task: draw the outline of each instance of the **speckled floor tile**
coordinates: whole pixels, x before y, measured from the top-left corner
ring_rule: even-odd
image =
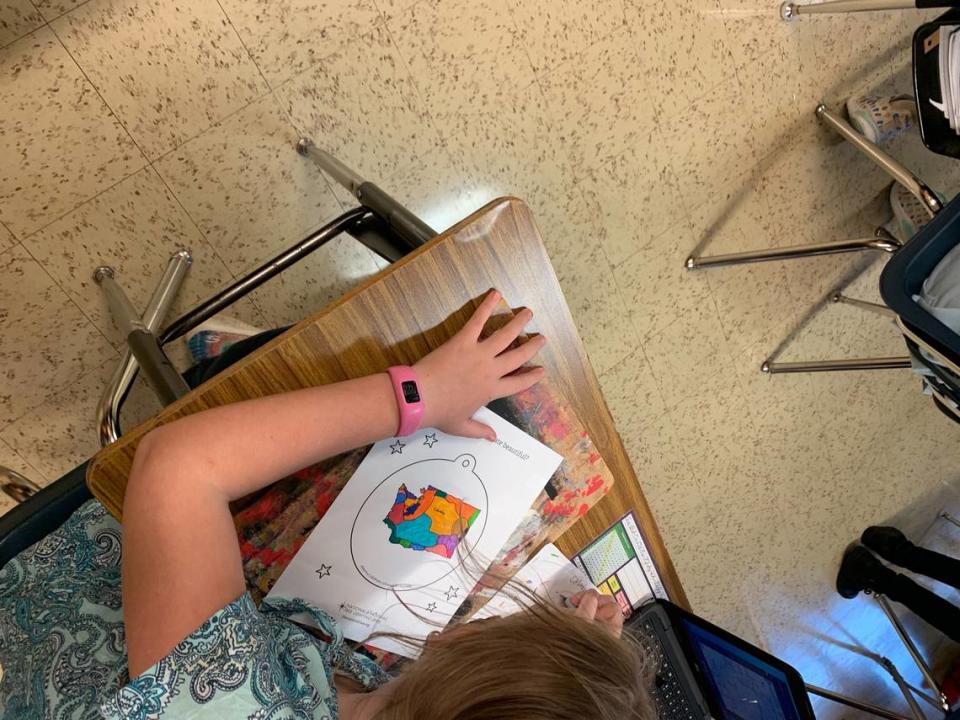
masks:
[[[622,428],[621,433],[627,432],[634,433],[659,419],[666,411],[666,407],[650,367],[642,350],[638,349],[630,354],[622,361],[599,376],[599,381],[608,406],[618,428]]]
[[[736,354],[756,344],[766,344],[770,350],[777,346],[795,325],[809,303],[796,303],[791,293],[786,276],[790,269],[785,262],[772,262],[692,270],[706,280],[716,302],[731,352]],[[746,190],[718,214],[709,204],[702,205],[691,213],[691,221],[698,237],[698,253],[707,256],[762,248],[768,245],[764,223],[766,216],[766,203],[755,185],[749,185]]]
[[[55,32],[146,154],[153,160],[267,92],[267,87],[216,0],[164,2],[157,0],[126,2],[119,0],[93,0],[52,23]]]
[[[278,88],[276,94],[291,116],[299,132],[313,138],[316,143],[371,181],[378,182],[397,173],[402,167],[416,165],[418,159],[437,146],[439,141],[404,63],[384,29],[378,28],[366,35],[352,38],[350,48],[325,59],[309,70],[295,77]],[[362,65],[357,63],[358,54],[366,59]]]
[[[17,419],[80,376],[116,356],[116,352],[96,328],[50,278],[46,271],[19,245],[0,255],[0,335],[3,339],[0,355],[0,428]]]
[[[95,267],[106,264],[116,268],[117,279],[136,308],[143,309],[171,254],[184,247],[190,250],[194,259],[169,317],[174,318],[233,279],[220,258],[215,254],[153,169],[146,168],[27,239],[25,243],[30,251],[106,336],[116,343],[122,342],[122,336],[113,323],[103,293],[91,277]],[[263,321],[248,304],[241,302],[230,311],[250,322]]]
[[[852,13],[828,15],[820,18],[810,18],[811,46],[818,64],[818,79],[822,98],[826,100],[845,100],[848,95],[871,85],[901,66],[910,64],[911,41],[912,31],[904,32],[902,12],[881,13]],[[857,43],[848,42],[851,37],[857,37]],[[921,23],[919,19],[914,21],[914,28]],[[908,87],[900,92],[912,92]]]
[[[703,383],[708,383],[717,375],[729,372],[732,354],[713,297],[708,294],[699,299],[697,304],[676,321],[665,328],[643,340],[643,347],[665,400],[671,406],[691,387]]]
[[[0,5],[0,48],[32,31],[44,23],[43,19],[30,0],[1,0]]]
[[[637,49],[639,62],[650,80],[650,92],[659,116],[666,122],[693,102],[709,93],[729,78],[736,75],[734,58],[730,51],[727,33],[716,0],[627,0],[628,24]]]
[[[604,246],[612,265],[619,264],[661,235],[685,216],[686,211],[670,165],[670,158],[664,153],[658,130],[654,129],[636,145],[580,180],[584,192],[593,196],[601,209],[605,231]]]
[[[599,205],[584,193],[579,186],[572,186],[557,195],[549,195],[527,202],[534,215],[534,219],[553,266],[564,292],[574,293],[583,269],[593,259],[601,258],[606,264],[606,256],[603,250],[603,237],[604,231],[600,217]]]
[[[4,226],[0,223],[0,253],[8,249],[17,243],[16,237]]]
[[[698,474],[692,471],[670,415],[664,414],[640,427],[617,421],[617,427],[646,498],[657,520],[658,526],[674,561],[678,567],[696,565],[703,551],[699,543],[693,542],[708,525],[709,509],[705,504]]]
[[[656,123],[656,115],[650,94],[650,81],[634,45],[632,34],[625,29],[621,29],[541,78],[540,83],[546,97],[548,112],[558,139],[569,148],[571,165],[579,172],[595,168],[645,138]]]
[[[561,284],[567,303],[588,353],[593,369],[599,376],[622,361],[639,347],[639,339],[630,323],[624,298],[615,284],[610,282],[610,268],[601,247],[594,245],[586,255],[584,260],[574,276],[567,278],[561,275]]]
[[[687,316],[692,310],[706,302],[709,295],[709,286],[703,273],[690,273],[684,266],[685,259],[693,246],[693,236],[687,221],[680,221],[622,262],[614,267],[614,279],[623,292],[630,310],[630,318],[641,339],[648,338]]]
[[[479,187],[469,177],[461,161],[452,158],[445,148],[439,147],[430,152],[415,165],[405,166],[396,174],[377,183],[390,195],[439,233],[463,219],[499,195],[494,187]],[[351,198],[351,205],[356,201]]]
[[[535,71],[541,74],[575,57],[581,51],[593,45],[624,25],[625,21],[624,4],[622,0],[612,0],[604,2],[597,0],[557,0],[547,4],[530,2],[523,0],[511,0],[512,16]]]
[[[32,0],[33,4],[47,21],[51,21],[83,4],[89,0]]]
[[[0,128],[0,158],[18,157],[22,160],[17,164],[4,163],[0,169],[0,220],[19,237],[25,236],[142,167],[147,162],[49,29],[43,28],[0,51]]]
[[[155,166],[177,198],[233,273],[249,269],[302,238],[308,229],[331,219],[343,211],[316,164],[296,152],[297,134],[271,95],[252,104],[160,160]]]
[[[35,408],[2,431],[0,438],[23,458],[53,481],[92,456],[100,447],[98,438],[96,410],[98,400],[115,367],[115,361],[109,361],[85,375]],[[131,406],[141,399],[127,399]]]
[[[483,112],[464,114],[451,118],[449,125],[441,125],[440,129],[452,158],[464,168],[466,182],[488,196],[514,195],[523,199],[537,211],[547,204],[543,197],[555,198],[568,194],[576,179],[574,172],[567,161],[563,146],[556,143],[547,121],[547,110],[539,88],[535,85],[503,98],[497,105],[486,108]]]
[[[778,161],[784,152],[799,145],[800,132],[818,124],[813,110],[825,96],[810,68],[817,62],[812,56],[812,46],[769,54],[760,61],[745,61],[736,68],[743,98],[763,98],[763,102],[751,102],[747,120],[747,126],[757,159],[759,171]]]
[[[508,0],[426,0],[415,4],[386,25],[390,34],[407,64],[424,101],[435,119],[445,116],[449,125],[451,116],[476,112],[484,113],[499,104],[499,99],[533,83],[534,75],[522,41],[508,10]]]
[[[374,0],[285,0],[252,3],[245,0],[223,0],[222,6],[258,65],[273,87],[336,52],[357,50],[356,42],[360,36],[382,20]],[[357,64],[367,65],[366,59]]]
[[[753,170],[756,164],[752,140],[748,131],[749,115],[742,111],[745,102],[736,78],[732,77],[688,108],[661,122],[660,128],[666,150],[672,158],[672,168],[687,206],[691,209],[711,199],[718,188],[724,188],[730,180]]]
[[[374,0],[376,6],[383,17],[389,19],[405,11],[419,0]]]
[[[721,16],[730,39],[730,48],[740,69],[753,62],[762,67],[767,65],[775,57],[809,55],[812,61],[817,38],[814,28],[818,18],[802,18],[800,22],[787,22],[781,19],[779,3],[771,3],[764,0],[718,0]],[[815,68],[808,68],[805,73],[816,78]]]

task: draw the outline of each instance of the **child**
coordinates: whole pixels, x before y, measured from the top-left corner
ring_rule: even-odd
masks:
[[[615,602],[594,592],[575,597],[573,613],[539,604],[518,615],[456,626],[428,639],[419,659],[393,679],[367,659],[346,649],[333,618],[301,601],[277,601],[255,608],[246,590],[229,503],[321,459],[422,425],[469,437],[495,439],[492,428],[471,419],[476,410],[490,401],[525,390],[543,377],[543,368],[523,367],[546,343],[540,335],[510,347],[533,315],[526,309],[486,340],[479,337],[500,296],[492,291],[460,332],[411,368],[423,406],[421,418],[412,413],[387,373],[221,407],[178,420],[144,436],[137,451],[124,502],[122,575],[123,607],[131,682],[105,699],[100,707],[108,718],[338,718],[342,720],[607,719],[652,718],[645,683],[644,660],[634,645],[619,637],[623,618]],[[324,643],[286,618],[308,612],[326,631],[332,642]]]

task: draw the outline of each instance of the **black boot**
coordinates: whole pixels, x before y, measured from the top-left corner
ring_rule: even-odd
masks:
[[[901,531],[893,527],[877,526],[871,526],[864,531],[861,537],[861,543],[887,561],[906,568],[909,563],[910,554],[917,549]]]
[[[848,548],[843,557],[836,581],[836,588],[839,594],[846,598],[854,598],[859,592],[868,590],[904,605],[927,622],[955,641],[960,643],[960,609],[909,578],[885,566],[866,548],[861,545],[854,544]]]
[[[903,533],[896,528],[874,526],[864,531],[861,542],[884,559],[901,567],[960,589],[960,562],[956,559],[918,546],[909,541]]]
[[[837,592],[844,598],[851,599],[857,596],[861,591],[877,589],[879,585],[895,577],[896,573],[885,566],[868,550],[860,545],[854,545],[846,549],[837,575],[836,584]]]

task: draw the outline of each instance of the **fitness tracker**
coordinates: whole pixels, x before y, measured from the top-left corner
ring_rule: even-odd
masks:
[[[399,425],[396,436],[401,437],[407,436],[413,433],[419,428],[423,413],[424,407],[419,388],[416,372],[410,366],[394,366],[387,369],[392,383],[397,401],[399,412]]]

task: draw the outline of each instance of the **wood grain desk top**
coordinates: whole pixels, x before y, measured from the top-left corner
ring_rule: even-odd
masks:
[[[227,403],[381,372],[391,365],[412,363],[456,333],[488,290],[496,287],[513,307],[529,306],[536,314],[530,328],[545,335],[548,341],[539,359],[588,430],[617,481],[610,493],[559,539],[560,550],[571,556],[624,514],[633,509],[673,601],[686,605],[686,597],[612,420],[529,209],[519,199],[507,198],[495,200],[413,253],[232,366],[99,452],[88,465],[87,485],[115,517],[120,518],[126,482],[138,442],[149,429],[182,416]]]

